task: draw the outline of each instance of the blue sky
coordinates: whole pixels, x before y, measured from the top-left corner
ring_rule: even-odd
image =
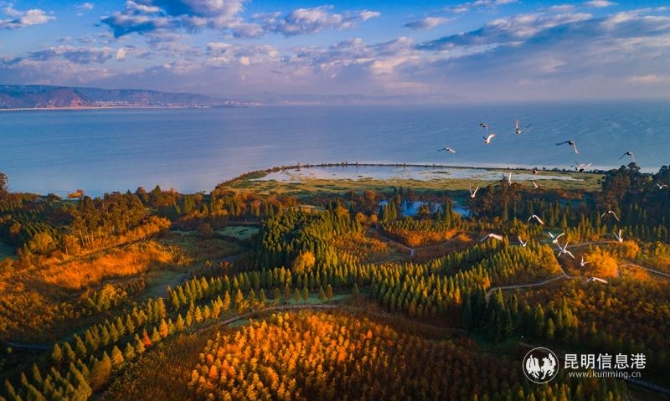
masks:
[[[0,0],[0,84],[40,84],[118,88],[135,88],[200,93],[231,98],[261,94],[360,95],[374,97],[392,97],[409,101],[498,101],[655,98],[670,98],[670,4],[666,1],[544,1],[498,0],[397,2],[376,0],[372,1],[149,0],[66,2]]]

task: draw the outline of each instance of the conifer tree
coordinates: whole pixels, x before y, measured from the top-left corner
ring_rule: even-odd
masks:
[[[123,354],[119,348],[115,345],[114,346],[112,350],[111,359],[113,368],[117,370],[121,367],[125,360]]]
[[[102,357],[100,360],[95,359],[93,366],[90,373],[89,382],[91,387],[93,391],[97,391],[106,384],[109,380],[111,376],[112,368],[112,361],[105,351]]]
[[[51,358],[55,365],[57,365],[57,366],[61,364],[63,360],[63,353],[61,348],[57,342],[52,349]]]

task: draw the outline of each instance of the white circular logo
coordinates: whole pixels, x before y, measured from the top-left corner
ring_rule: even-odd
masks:
[[[541,347],[533,349],[526,354],[522,362],[522,369],[526,377],[531,381],[538,384],[546,383],[555,378],[558,373],[559,367],[559,362],[555,353],[547,348]]]

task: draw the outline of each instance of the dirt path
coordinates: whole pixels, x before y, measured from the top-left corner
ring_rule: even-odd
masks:
[[[522,288],[529,288],[547,285],[555,281],[562,279],[569,279],[572,277],[563,272],[563,274],[540,282],[534,283],[514,285],[492,287],[487,291],[485,296],[488,301],[492,293],[499,289],[504,291],[505,290],[515,289]]]

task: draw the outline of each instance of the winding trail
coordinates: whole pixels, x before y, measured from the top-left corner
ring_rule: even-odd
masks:
[[[490,287],[488,291],[486,292],[485,297],[487,301],[493,292],[499,289],[504,291],[507,290],[522,288],[527,288],[543,286],[562,279],[569,279],[572,277],[563,272],[563,274],[540,282],[535,283],[521,284],[516,285],[502,286]]]
[[[670,274],[653,269],[649,268],[633,263],[627,263],[620,266],[621,267],[633,267],[641,269],[654,274],[662,276],[668,278],[670,278]]]

